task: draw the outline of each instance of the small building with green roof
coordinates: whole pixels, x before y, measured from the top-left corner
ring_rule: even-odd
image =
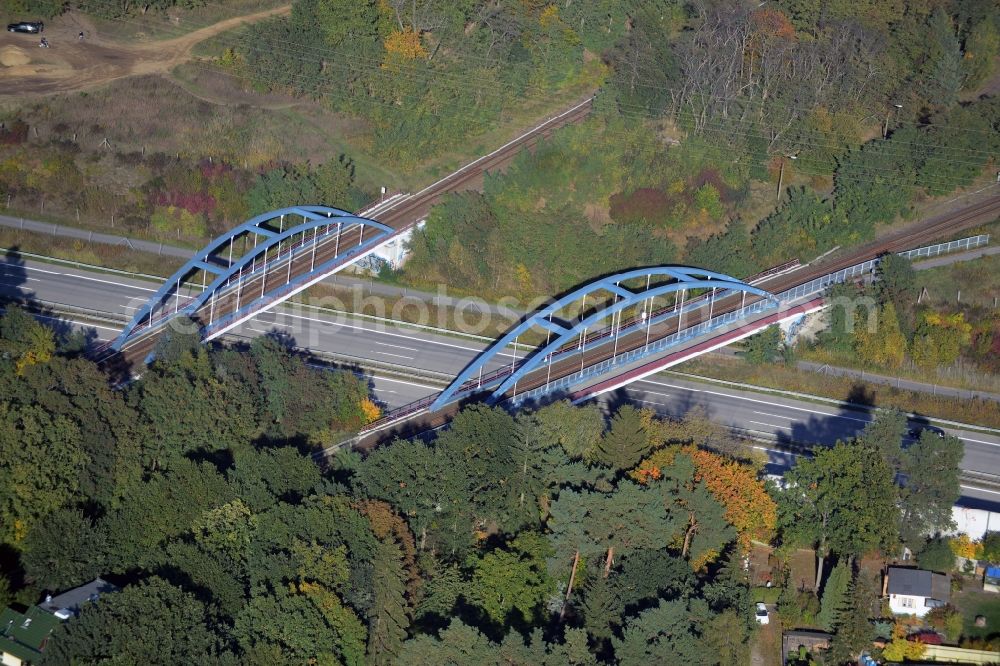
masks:
[[[36,606],[32,606],[24,614],[7,607],[0,614],[0,662],[5,666],[23,666],[39,663],[52,630],[60,624],[60,619]]]

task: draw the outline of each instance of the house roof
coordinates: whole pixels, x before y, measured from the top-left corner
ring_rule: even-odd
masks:
[[[59,619],[34,605],[25,613],[21,613],[9,608],[3,610],[0,614],[0,651],[11,654],[24,661],[36,661],[40,658],[47,639],[52,630],[60,623]]]
[[[813,630],[799,630],[784,631],[783,637],[792,638],[806,638],[820,640],[829,640],[833,638],[832,634],[826,632]]]
[[[934,573],[930,571],[919,569],[896,567],[889,567],[888,572],[888,593],[893,594],[931,598],[946,602],[950,600],[950,579],[948,575]]]
[[[61,619],[66,619],[72,615],[78,615],[82,605],[88,602],[96,601],[101,594],[114,592],[118,590],[116,586],[100,578],[97,578],[91,582],[47,599],[39,604],[40,608],[54,614]]]

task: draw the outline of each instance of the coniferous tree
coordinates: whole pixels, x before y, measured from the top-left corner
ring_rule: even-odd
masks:
[[[625,405],[619,409],[611,421],[610,427],[597,444],[593,459],[600,464],[622,470],[632,468],[648,453],[650,445],[641,411],[630,405]]]
[[[824,585],[821,600],[821,609],[817,617],[817,623],[829,631],[839,624],[841,613],[850,612],[846,608],[848,594],[852,576],[850,567],[847,563],[842,561],[832,570]]]

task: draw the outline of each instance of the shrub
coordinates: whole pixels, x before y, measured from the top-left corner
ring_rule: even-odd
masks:
[[[935,538],[928,541],[920,550],[917,555],[918,564],[923,568],[933,571],[947,572],[952,570],[955,565],[955,555],[947,539]]]

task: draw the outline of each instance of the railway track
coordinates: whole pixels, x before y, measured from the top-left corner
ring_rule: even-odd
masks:
[[[490,153],[470,163],[412,195],[404,197],[378,215],[378,220],[396,230],[393,236],[405,233],[426,216],[432,207],[447,194],[474,189],[486,173],[502,169],[509,165],[520,151],[533,146],[560,127],[582,121],[591,112],[593,97],[588,97]],[[293,253],[291,247],[286,247],[287,257],[282,261],[279,256],[266,259],[268,271],[262,274],[235,281],[214,299],[200,308],[192,318],[202,326],[232,314],[256,295],[262,297],[311,272],[313,266],[334,259],[342,248],[372,240],[378,232],[368,227],[353,226],[315,240],[316,251]],[[101,365],[114,375],[126,375],[143,362],[155,348],[163,329],[149,325],[149,331],[126,343],[119,353],[100,358]],[[297,242],[301,248],[309,239],[307,234]],[[167,309],[164,318],[169,318],[169,303]]]
[[[1000,214],[1000,196],[995,196],[954,213],[933,217],[846,252],[837,257],[791,272],[778,275],[759,285],[774,293],[779,293],[823,276],[857,264],[885,253],[902,251],[990,221]],[[605,344],[539,368],[525,375],[503,399],[507,399],[576,373],[582,369],[655,342],[675,332],[679,323],[675,315],[651,326],[648,335],[645,327],[620,335],[615,345]],[[362,435],[356,443],[357,448],[367,449],[394,437],[412,437],[441,427],[447,423],[467,400],[452,404],[437,412],[420,414],[410,420],[378,432]],[[724,314],[759,300],[756,296],[748,296],[745,301],[740,295],[716,299],[712,311],[713,316]],[[694,326],[705,321],[709,314],[705,308],[683,314],[686,326]]]

